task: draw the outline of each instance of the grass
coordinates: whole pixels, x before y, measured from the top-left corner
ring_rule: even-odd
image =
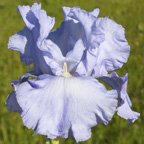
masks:
[[[49,13],[47,14],[56,18],[56,27],[58,27],[63,19],[61,8],[63,6],[79,6],[84,9],[89,10],[99,7],[101,11],[100,16],[108,16],[124,26],[126,30],[126,36],[131,46],[131,53],[127,64],[124,65],[122,69],[117,71],[121,76],[128,72],[129,76],[128,91],[133,104],[133,109],[141,113],[141,117],[134,124],[130,124],[125,120],[122,119],[115,115],[114,117],[108,126],[100,125],[92,129],[92,137],[89,141],[81,143],[82,144],[143,144],[144,142],[144,125],[143,123],[144,119],[143,114],[144,116],[144,75],[143,77],[144,69],[144,5],[143,0],[136,0],[138,1],[130,0],[121,1],[119,0],[87,0],[89,1],[81,0],[36,0],[42,3],[42,7]],[[5,106],[5,101],[8,95],[12,90],[10,84],[11,80],[17,79],[26,72],[28,68],[23,64],[21,64],[18,53],[7,49],[8,38],[13,34],[20,30],[24,25],[19,15],[16,11],[17,6],[20,4],[32,4],[34,0],[16,0],[12,2],[11,0],[4,0],[0,2],[0,66],[0,144],[44,144],[47,140],[43,137],[38,135],[32,136],[33,131],[29,130],[23,126],[21,119],[19,115],[15,113],[9,113]],[[65,140],[65,144],[73,144],[75,143],[72,139]]]

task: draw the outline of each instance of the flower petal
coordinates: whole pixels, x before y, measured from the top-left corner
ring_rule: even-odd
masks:
[[[108,124],[116,110],[117,104],[117,93],[115,90],[107,91],[105,87],[96,80],[92,78],[80,77],[73,77],[69,78],[48,76],[45,75],[35,80],[29,80],[18,85],[18,89],[15,91],[17,100],[23,111],[21,115],[24,123],[27,127],[36,130],[36,133],[41,134],[53,139],[59,136],[66,138],[69,136],[70,130],[73,136],[77,142],[86,140],[91,136],[90,128],[100,123]],[[83,89],[83,91],[76,91],[79,89]]]
[[[73,9],[72,7],[70,11],[69,9],[69,13],[68,16],[76,20],[80,23],[82,28],[84,29],[84,34],[83,32],[82,38],[85,48],[88,50],[84,53],[83,58],[78,66],[77,70],[76,68],[76,73],[78,73],[80,75],[91,75],[91,74],[93,70],[95,65],[96,65],[96,61],[98,53],[98,48],[100,44],[104,41],[104,35],[101,31],[97,22],[97,17],[99,13],[99,9],[95,9],[95,10],[91,12],[87,12],[79,8],[74,7]]]
[[[97,8],[95,9],[90,12],[89,13],[94,16],[97,17],[98,17],[100,10],[101,9]]]
[[[66,21],[62,22],[61,26],[57,29],[55,31],[51,32],[48,38],[49,39],[51,40],[60,48],[63,55],[63,56],[67,56],[65,55],[74,48],[75,44],[78,40],[79,39],[81,38],[83,34],[83,30],[80,24],[76,23],[75,23],[71,20]]]
[[[28,6],[18,6],[18,10],[21,15],[21,16],[23,19],[28,29],[29,28],[31,31],[32,29],[34,26],[34,25],[30,23],[27,19],[27,15],[30,11],[32,9]]]
[[[14,35],[10,37],[8,44],[8,48],[12,49],[13,50],[19,51],[21,54],[21,59],[25,64],[29,65],[33,63],[34,62],[33,51],[32,53],[32,48],[34,45],[34,44],[31,38],[31,34],[29,30],[26,28],[23,29],[23,30]]]
[[[93,42],[92,46],[95,42],[97,46],[97,44],[96,40],[93,40],[93,38],[95,34],[91,34],[93,30],[92,30],[91,26],[92,25],[96,19],[96,15],[98,15],[99,11],[99,9],[95,9],[94,11],[90,12],[89,13],[77,7],[70,8],[68,7],[63,7],[64,15],[65,17],[65,21],[61,24],[60,28],[55,31],[51,33],[49,38],[59,46],[64,56],[66,56],[66,54],[74,48],[76,42],[80,39],[82,39],[83,43],[85,47],[89,45],[90,38]],[[81,20],[84,19],[91,24],[89,25],[83,23],[86,22]],[[98,38],[97,40],[99,41]]]
[[[76,69],[76,67],[80,62],[82,58],[83,54],[85,50],[85,49],[82,39],[79,39],[74,46],[74,48],[70,51],[67,53],[66,57],[66,61],[68,65],[68,71],[71,72]]]
[[[66,6],[62,7],[64,15],[64,20],[66,21],[70,21],[71,19],[74,23],[78,23],[78,21],[70,17],[69,17],[68,13],[69,15],[71,8],[69,7],[64,7]]]
[[[108,73],[106,72],[121,68],[124,63],[126,63],[129,55],[130,47],[125,37],[125,33],[124,28],[120,25],[119,25],[112,20],[108,18],[102,18],[98,20],[99,26],[101,30],[105,36],[105,40],[101,43],[98,49],[98,54],[96,60],[96,65],[94,69],[93,74],[96,77],[102,76]]]
[[[84,51],[86,52],[84,53],[82,58],[80,62],[79,63],[79,64],[76,69],[76,73],[80,76],[85,76],[83,75],[87,76],[91,76],[92,72],[93,72],[93,68],[95,67],[96,56],[92,54],[91,53],[89,50],[88,51]],[[97,50],[96,48],[95,51]]]
[[[21,60],[27,64],[27,65],[34,64],[34,70],[36,74],[46,73],[51,74],[51,70],[49,65],[47,63],[44,58],[45,57],[45,53],[41,50],[44,42],[46,38],[49,34],[54,24],[54,19],[46,15],[46,12],[43,10],[41,10],[41,5],[36,3],[34,3],[32,7],[26,6],[19,6],[18,9],[26,25],[26,28],[19,32],[15,35],[10,38],[8,46],[12,49],[14,50],[18,50],[21,54]]]
[[[103,34],[99,32],[99,29],[98,29],[96,24],[97,18],[96,16],[99,14],[99,9],[95,9],[94,11],[90,12],[88,12],[77,7],[74,7],[73,9],[72,7],[68,15],[68,16],[78,21],[81,25],[81,26],[84,30],[84,32],[83,37],[82,37],[85,44],[86,48],[92,50],[90,49],[94,49],[98,47],[99,47],[100,42],[104,40],[103,36],[100,35]],[[99,38],[98,36],[99,34]]]
[[[73,19],[70,15],[69,17],[69,14],[72,9],[79,9],[79,7],[72,7],[74,8],[67,7],[63,6],[65,7],[62,7],[64,14],[65,21],[68,20],[72,20],[77,23],[78,22],[74,17]],[[92,11],[88,13],[96,17],[99,15],[99,10],[100,12],[99,8],[97,8]]]
[[[83,10],[78,7],[75,7],[71,9],[69,14],[67,15],[70,17],[80,22],[85,31],[85,35],[88,40],[91,32],[91,28],[93,24],[96,19],[94,16]]]
[[[53,27],[55,22],[54,18],[52,18],[48,16],[47,15],[45,11],[41,9],[41,4],[34,3],[32,7],[31,8],[27,6],[19,6],[18,9],[23,19],[26,24],[26,25],[29,29],[33,31],[33,36],[37,42],[37,39],[40,43],[41,41],[42,40],[47,37]]]
[[[75,8],[71,9],[68,15],[72,18],[73,18],[80,22],[84,29],[85,33],[85,37],[83,37],[83,41],[85,42],[85,47],[87,48],[88,52],[86,52],[85,57],[80,65],[80,67],[84,69],[85,66],[86,68],[85,75],[89,75],[93,72],[93,76],[98,77],[107,74],[108,71],[110,71],[121,68],[123,64],[127,62],[127,59],[129,55],[130,48],[126,39],[125,36],[124,28],[120,25],[119,25],[112,20],[108,18],[97,18],[92,15],[89,13],[80,9],[81,8]],[[79,69],[77,71],[79,74]],[[88,24],[86,23],[84,22],[88,22]]]
[[[9,111],[11,112],[15,112],[22,113],[22,110],[17,101],[16,96],[14,92],[12,92],[8,97],[6,101],[6,105]]]
[[[34,64],[34,71],[36,74],[45,73],[51,73],[49,66],[47,64],[44,59],[44,55],[42,51],[37,48],[36,44],[33,40],[33,36],[31,32],[28,28],[24,28],[24,29],[11,37],[10,37],[9,41],[8,46],[10,49],[19,51],[21,55],[21,61],[25,63],[27,65]]]
[[[62,73],[63,64],[65,61],[65,56],[64,58],[59,48],[55,43],[48,39],[46,40],[47,39],[43,40],[42,44],[40,49],[44,52],[44,56],[43,56],[45,61],[49,66],[51,69],[54,75],[61,75]]]
[[[130,107],[132,106],[131,100],[130,99],[127,93],[127,89],[128,75],[126,74],[125,76],[121,77],[120,77],[115,73],[113,72],[112,74],[105,76],[101,77],[102,80],[108,84],[113,88],[117,90],[119,95],[119,105],[117,111],[118,115],[123,118],[128,120],[129,122],[133,122],[138,119],[138,118],[140,115],[139,113],[132,111]]]
[[[22,35],[18,34],[18,33],[10,37],[8,45],[9,48],[14,50],[19,51],[22,53],[24,53],[26,44],[27,42],[27,38],[28,37],[24,36],[25,29],[23,30],[20,32],[18,32],[24,34]]]

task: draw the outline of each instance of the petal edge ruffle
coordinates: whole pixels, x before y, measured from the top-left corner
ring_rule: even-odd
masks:
[[[110,74],[102,77],[100,79],[102,80],[111,86],[112,88],[117,90],[119,98],[118,100],[119,100],[117,111],[117,114],[121,117],[129,121],[129,122],[133,122],[138,119],[138,117],[141,115],[137,112],[135,112],[131,110],[132,104],[130,99],[127,93],[127,89],[128,75],[126,74],[125,76],[121,77],[120,77],[114,72]]]
[[[24,123],[28,128],[32,128],[37,133],[41,134],[53,139],[59,136],[65,138],[69,136],[69,131],[72,130],[72,135],[76,140],[77,142],[86,140],[91,136],[90,128],[100,123],[108,124],[114,114],[116,110],[117,104],[117,93],[115,90],[107,91],[103,85],[96,80],[92,78],[79,78],[74,77],[70,78],[56,77],[45,75],[34,80],[30,80],[23,82],[17,86],[17,88],[15,92],[18,103],[22,109],[22,113],[21,115]],[[82,89],[83,87],[83,91],[77,91],[77,89]]]

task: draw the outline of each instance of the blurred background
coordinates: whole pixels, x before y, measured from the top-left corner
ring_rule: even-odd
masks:
[[[37,0],[37,2],[42,2],[42,8],[46,10],[48,15],[56,18],[56,23],[55,28],[58,27],[63,20],[62,6],[79,6],[83,9],[90,11],[96,8],[100,8],[100,16],[107,16],[113,19],[118,23],[122,25],[126,30],[126,36],[131,47],[131,51],[130,56],[127,63],[121,69],[117,71],[119,75],[123,76],[125,73],[129,73],[128,92],[133,104],[133,110],[137,111],[141,113],[141,117],[133,124],[129,124],[126,120],[122,119],[115,115],[112,120],[108,126],[100,125],[92,129],[92,137],[89,141],[80,143],[81,144],[144,144],[144,1],[142,0],[80,0]],[[5,102],[8,95],[12,90],[10,82],[17,79],[29,69],[25,65],[20,62],[19,53],[7,49],[7,43],[10,36],[23,28],[24,24],[18,13],[16,9],[18,5],[28,4],[31,5],[35,0],[0,0],[0,144],[44,144],[47,140],[43,137],[38,135],[32,136],[34,132],[30,130],[23,126],[22,121],[20,117],[17,113],[9,113],[5,106]],[[69,139],[65,141],[65,144],[76,144],[73,140]]]

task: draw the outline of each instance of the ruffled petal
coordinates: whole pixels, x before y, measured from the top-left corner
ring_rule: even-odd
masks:
[[[93,24],[96,19],[94,16],[87,12],[83,10],[78,7],[74,7],[73,9],[72,7],[68,15],[68,16],[76,20],[81,24],[85,31],[85,35],[87,39],[88,41],[89,39],[89,37],[91,33],[91,28]]]
[[[115,90],[107,91],[105,87],[96,80],[92,78],[80,77],[73,77],[69,78],[59,77],[55,77],[48,75],[43,75],[34,80],[29,80],[18,85],[15,92],[18,103],[22,109],[22,114],[21,114],[24,124],[29,128],[31,128],[36,131],[36,133],[44,135],[52,139],[58,137],[58,136],[66,138],[69,136],[73,136],[77,142],[86,140],[90,138],[91,132],[91,127],[92,127],[100,123],[108,124],[114,114],[116,110],[117,104],[117,93]],[[82,91],[78,91],[78,89],[83,89]]]
[[[32,48],[34,47],[34,43],[32,39],[31,32],[26,28],[23,29],[23,30],[14,35],[10,37],[8,44],[8,48],[12,49],[13,50],[19,51],[21,54],[21,59],[25,64],[29,65],[33,63],[34,62],[34,58],[33,54],[34,55],[32,51],[33,50]]]
[[[56,45],[60,48],[63,55],[64,56],[66,56],[68,52],[72,50],[74,47],[77,41],[81,38],[83,34],[83,30],[80,24],[79,23],[75,23],[73,20],[69,20],[62,22],[61,26],[59,28],[49,34],[48,39],[52,40]]]
[[[127,93],[127,89],[128,75],[126,74],[125,76],[121,77],[120,77],[115,73],[113,72],[112,74],[105,76],[101,77],[102,80],[108,84],[114,89],[116,89],[119,95],[119,103],[117,111],[118,115],[123,118],[128,120],[129,122],[133,122],[139,118],[140,114],[131,110],[131,108],[132,104],[130,99]]]
[[[92,72],[96,64],[96,61],[98,53],[98,48],[103,41],[104,41],[104,37],[105,37],[103,33],[102,33],[100,29],[97,21],[97,17],[99,13],[99,9],[96,9],[91,12],[87,12],[79,8],[74,7],[73,9],[72,7],[70,11],[69,9],[69,13],[68,16],[76,20],[80,23],[82,28],[84,29],[84,34],[83,32],[82,39],[86,50],[88,50],[84,53],[83,54],[83,58],[79,64],[77,70],[76,68],[76,73],[78,73],[80,75],[91,75]]]
[[[140,113],[133,111],[131,109],[128,103],[127,104],[127,100],[124,100],[124,104],[118,107],[118,111],[117,114],[121,117],[127,120],[129,121],[127,122],[133,123],[134,122],[139,118],[140,114]]]
[[[16,81],[12,81],[11,84],[14,90],[12,93],[10,93],[7,99],[5,104],[6,104],[7,107],[10,112],[15,112],[22,113],[22,110],[19,104],[18,104],[15,92],[16,91],[18,86],[20,82],[19,80],[14,80]]]
[[[40,49],[44,52],[44,59],[47,64],[51,69],[54,75],[62,75],[62,72],[63,64],[65,61],[65,56],[64,58],[59,48],[55,43],[48,39],[46,40],[47,39],[43,40],[42,44]]]
[[[93,30],[92,30],[91,26],[94,23],[94,21],[99,12],[99,9],[96,9],[91,12],[87,12],[77,7],[69,8],[71,7],[63,7],[63,9],[65,20],[61,25],[60,28],[50,34],[49,38],[57,44],[60,48],[64,56],[74,48],[78,40],[81,39],[83,42],[84,47],[86,48],[86,46],[88,47],[90,39],[93,41],[89,44],[94,45],[95,42],[97,46],[97,44],[96,40],[93,40],[93,38],[95,34],[91,34]],[[85,24],[84,26],[84,21],[81,20],[84,19],[91,24],[91,25],[89,25]],[[98,38],[97,40],[99,41]],[[92,42],[93,44],[91,44]]]
[[[79,64],[83,56],[85,49],[85,47],[83,43],[82,39],[79,39],[74,46],[74,48],[70,51],[67,53],[66,58],[66,62],[68,66],[68,71],[74,73],[78,64]]]
[[[69,7],[64,7],[66,6],[62,7],[64,16],[64,20],[66,21],[70,21],[71,19],[74,23],[78,23],[78,21],[70,17],[69,15],[71,8]]]
[[[51,73],[51,71],[49,67],[45,61],[44,59],[44,55],[42,51],[38,49],[36,44],[34,40],[33,41],[33,36],[31,31],[27,28],[24,28],[24,29],[11,37],[10,38],[8,44],[8,46],[10,49],[19,51],[21,55],[21,61],[25,63],[27,65],[34,64],[34,71],[36,74],[45,73]]]
[[[45,39],[46,39],[54,25],[55,21],[54,18],[48,17],[45,11],[41,9],[41,4],[34,3],[32,7],[24,6],[19,6],[18,8],[21,15],[26,25],[30,32],[29,32],[31,36],[28,40],[31,40],[31,47],[29,48],[29,52],[31,48],[31,54],[35,55],[33,57],[34,61],[35,73],[39,74],[42,73],[51,73],[50,67],[47,63],[44,58],[45,54],[41,51],[42,44]]]
[[[18,10],[21,15],[21,16],[23,19],[28,29],[32,30],[34,26],[34,25],[29,22],[27,18],[28,13],[30,13],[31,7],[27,6],[18,6]]]
[[[97,17],[98,17],[100,10],[101,9],[97,8],[95,9],[90,12],[89,13],[94,16]]]
[[[76,69],[75,73],[76,73],[80,76],[91,76],[92,73],[95,66],[96,56],[92,54],[91,53],[89,50],[87,52],[86,50],[84,54],[83,52],[83,56]],[[97,51],[97,49],[93,50],[96,51]]]
[[[14,92],[12,92],[8,97],[6,101],[6,105],[9,111],[11,112],[15,112],[22,113],[22,110],[17,101],[16,96]]]
[[[19,11],[26,24],[27,27],[23,30],[10,38],[9,43],[9,47],[12,49],[20,51],[21,55],[21,59],[27,64],[34,64],[35,72],[37,74],[46,73],[51,74],[51,72],[55,75],[62,75],[62,71],[63,65],[64,62],[68,63],[68,69],[70,72],[74,71],[74,70],[80,61],[83,54],[83,52],[85,48],[83,42],[81,42],[81,39],[78,39],[80,34],[77,34],[73,32],[71,35],[71,33],[77,26],[77,30],[79,26],[78,26],[70,22],[71,27],[74,27],[67,32],[69,28],[67,25],[66,27],[62,25],[61,28],[54,32],[54,36],[56,40],[55,42],[51,37],[51,36],[47,37],[50,31],[53,26],[53,19],[47,16],[45,11],[41,10],[41,5],[40,5],[36,3],[31,7],[25,6],[19,6]],[[62,38],[60,42],[61,44],[62,42],[61,41],[66,41],[68,45],[63,48],[66,50],[65,54],[66,58],[63,56],[64,52],[60,50],[59,45],[57,45],[57,41],[61,38]],[[68,36],[69,40],[63,39]],[[59,37],[55,37],[55,35],[58,35]],[[70,50],[67,50],[67,46],[68,48]],[[60,36],[59,34],[60,31]]]
[[[106,72],[109,71],[115,70],[121,68],[124,63],[126,63],[129,55],[130,47],[125,37],[125,32],[123,27],[112,20],[108,18],[100,18],[102,19],[98,19],[98,22],[99,28],[104,35],[105,36],[105,40],[101,43],[98,49],[98,52],[96,60],[96,65],[94,69],[93,74],[96,77],[102,76],[108,73]]]
[[[104,40],[104,36],[103,38],[102,33],[100,33],[98,28],[97,27],[96,23],[98,14],[99,14],[99,9],[96,9],[91,12],[88,12],[77,7],[74,7],[73,9],[72,7],[68,15],[68,16],[78,21],[81,25],[81,26],[84,30],[84,34],[82,38],[85,44],[86,48],[90,50],[95,49],[98,47],[99,47],[101,41],[102,42]]]
[[[47,16],[45,11],[41,9],[41,5],[36,3],[34,3],[32,7],[26,6],[19,6],[18,9],[27,27],[10,38],[9,42],[8,47],[14,50],[16,50],[20,52],[21,54],[21,59],[26,65],[34,64],[34,72],[37,74],[46,73],[51,74],[51,70],[49,64],[48,65],[44,58],[45,57],[45,53],[41,50],[44,42],[46,38],[49,34],[54,24],[54,18]],[[53,64],[53,67],[55,67],[55,64]]]
[[[40,44],[41,40],[42,40],[47,37],[54,25],[55,21],[55,19],[48,16],[47,15],[45,11],[41,9],[41,4],[34,3],[32,7],[26,6],[19,6],[18,9],[24,21],[25,22],[27,27],[31,30],[32,30],[33,34],[33,36],[37,42],[37,39]]]
[[[27,43],[28,39],[27,41],[27,36],[24,35],[25,29],[20,32],[10,37],[8,45],[8,48],[18,51],[21,51],[19,52],[24,53],[25,49],[25,47]],[[24,34],[22,35],[18,34],[20,33]]]
[[[65,21],[68,20],[72,20],[76,23],[80,22],[78,21],[74,18],[73,19],[70,15],[69,17],[69,14],[72,8],[73,9],[79,9],[79,7],[72,7],[74,8],[67,7],[63,6],[65,7],[62,7],[64,14]],[[97,8],[88,13],[96,17],[99,15],[99,10],[100,12],[99,8]]]
[[[83,36],[83,40],[87,49],[85,56],[80,64],[80,68],[79,69],[78,67],[77,72],[81,75],[79,71],[80,69],[81,68],[86,69],[85,73],[82,75],[89,75],[92,73],[94,77],[99,77],[103,75],[107,74],[108,71],[110,71],[121,68],[124,63],[126,63],[129,55],[130,48],[126,39],[125,36],[124,28],[120,25],[119,25],[112,20],[108,18],[97,18],[92,15],[89,13],[79,8],[74,8],[70,10],[68,11],[70,11],[68,15],[68,16],[77,20],[81,24],[84,29],[85,32],[85,36]],[[86,21],[87,22],[89,23],[87,25]]]

